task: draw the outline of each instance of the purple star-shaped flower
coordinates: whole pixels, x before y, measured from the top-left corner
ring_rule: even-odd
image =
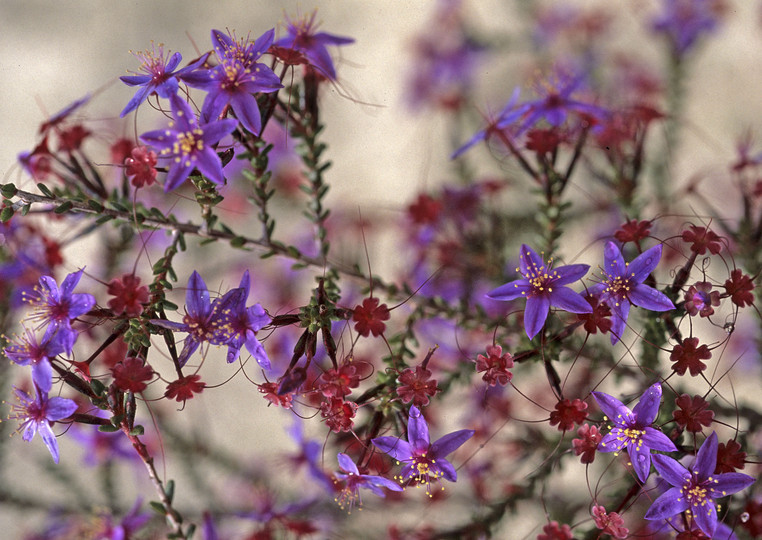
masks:
[[[225,312],[220,324],[221,335],[220,341],[228,346],[227,361],[231,363],[238,359],[241,349],[244,345],[260,366],[268,370],[272,367],[263,346],[256,337],[258,331],[271,322],[271,317],[267,315],[263,307],[258,303],[248,307],[245,304],[249,294],[250,286],[250,276],[248,270],[243,275],[239,288],[243,292],[237,296],[238,300]]]
[[[713,537],[718,523],[717,512],[713,499],[721,498],[745,489],[755,481],[753,477],[740,473],[726,473],[714,474],[717,463],[718,439],[714,431],[704,442],[700,448],[692,465],[687,469],[673,458],[663,455],[654,455],[653,460],[656,470],[672,487],[659,497],[651,506],[645,515],[645,519],[654,520],[666,519],[688,510],[695,525],[709,537]]]
[[[30,330],[25,328],[25,335],[20,336],[3,351],[9,359],[19,365],[31,365],[33,382],[44,392],[49,392],[52,386],[52,368],[50,359],[64,352],[66,348],[63,342],[64,333],[56,332],[49,335],[47,332],[40,343],[36,335]]]
[[[677,451],[675,445],[665,434],[651,426],[657,416],[662,394],[660,383],[655,383],[644,392],[636,406],[631,410],[620,401],[609,395],[602,392],[591,392],[601,410],[612,424],[610,432],[603,437],[598,446],[598,452],[618,452],[627,447],[631,462],[637,476],[641,482],[645,482],[650,472],[651,456],[651,449],[662,451]]]
[[[213,146],[237,127],[237,121],[233,119],[219,120],[200,125],[188,103],[175,94],[170,99],[173,121],[168,128],[145,133],[139,138],[159,150],[159,157],[172,159],[164,186],[165,193],[179,186],[191,173],[196,168],[211,181],[217,184],[224,184],[224,179],[221,161]]]
[[[255,94],[259,92],[273,92],[283,87],[279,78],[267,65],[255,61],[268,50],[273,41],[274,30],[268,31],[253,44],[238,43],[218,30],[212,30],[212,39],[220,61],[219,65],[207,72],[196,72],[203,75],[197,76],[191,74],[184,79],[188,84],[208,92],[201,110],[202,117],[207,121],[215,119],[222,113],[226,105],[230,105],[245,129],[258,136],[261,130],[261,117]]]
[[[202,342],[209,342],[216,345],[221,345],[225,341],[222,336],[221,327],[224,323],[227,311],[238,302],[243,294],[243,290],[239,288],[233,289],[212,303],[206,284],[199,274],[194,270],[188,282],[186,296],[186,312],[182,324],[162,319],[151,319],[151,323],[170,330],[188,333],[178,360],[179,367],[183,367],[190,357],[198,348]]]
[[[71,328],[71,321],[76,318],[87,313],[95,304],[95,299],[93,295],[86,293],[74,293],[73,291],[81,279],[83,268],[77,272],[68,274],[59,288],[55,280],[50,276],[41,276],[39,280],[39,286],[35,288],[33,293],[28,300],[35,310],[29,319],[42,321],[47,326],[43,341],[50,339],[54,334],[59,333],[59,339],[68,355],[70,354],[79,333]]]
[[[522,245],[520,255],[520,267],[515,269],[524,277],[503,285],[487,293],[487,297],[502,301],[509,301],[523,297],[527,299],[524,317],[524,324],[527,335],[531,340],[545,324],[551,305],[572,313],[591,313],[592,309],[589,303],[578,293],[565,286],[582,278],[589,271],[589,266],[584,264],[567,265],[552,269],[552,261],[546,265],[540,255],[526,245]]]
[[[396,437],[383,437],[375,438],[371,441],[376,447],[404,465],[398,478],[401,483],[412,480],[425,485],[430,496],[430,483],[443,478],[451,482],[456,482],[457,478],[456,470],[446,457],[457,449],[474,435],[474,430],[461,430],[453,432],[442,437],[432,444],[430,442],[428,426],[423,416],[417,407],[411,405],[407,430],[408,442]]]
[[[59,397],[48,398],[48,393],[36,388],[37,394],[34,398],[21,389],[14,387],[14,393],[19,404],[13,404],[9,418],[21,421],[18,429],[24,441],[30,442],[38,431],[56,463],[59,463],[59,453],[56,438],[51,428],[51,422],[62,420],[72,415],[77,409],[76,403],[72,400]]]
[[[620,249],[612,242],[607,242],[604,251],[603,281],[591,287],[591,293],[607,304],[612,311],[611,343],[615,344],[620,338],[624,330],[629,313],[630,304],[654,311],[666,311],[676,308],[671,300],[661,292],[643,283],[659,263],[662,252],[662,246],[658,245],[648,249],[629,263],[625,263]]]
[[[330,45],[340,46],[353,43],[354,39],[330,34],[323,32],[316,32],[317,25],[315,21],[316,13],[314,10],[311,15],[295,20],[287,20],[287,35],[274,43],[275,46],[291,49],[301,53],[309,61],[311,66],[318,70],[323,76],[331,80],[336,80],[336,72],[331,58],[325,46]]]
[[[351,511],[357,501],[361,507],[362,501],[359,491],[360,488],[368,489],[376,495],[382,497],[386,497],[382,488],[386,488],[393,491],[401,491],[404,489],[395,482],[379,476],[360,474],[356,465],[349,456],[343,453],[338,453],[337,455],[339,466],[343,473],[335,473],[337,479],[345,481],[345,486],[336,497],[336,501],[342,509],[348,508]]]
[[[508,128],[526,112],[527,108],[527,104],[517,105],[517,102],[520,95],[520,88],[516,87],[509,101],[499,115],[493,120],[489,121],[488,126],[479,131],[468,141],[460,147],[452,154],[451,159],[455,159],[472,147],[482,141],[486,141],[496,133],[504,130]]]
[[[165,99],[176,95],[179,86],[178,79],[195,70],[206,62],[208,54],[204,55],[194,62],[182,69],[175,71],[182,58],[181,53],[175,53],[165,62],[163,45],[158,47],[154,45],[151,50],[133,53],[141,62],[140,68],[145,74],[128,75],[120,77],[121,81],[130,86],[137,86],[141,87],[120,114],[121,118],[138,107],[150,94],[155,93]]]

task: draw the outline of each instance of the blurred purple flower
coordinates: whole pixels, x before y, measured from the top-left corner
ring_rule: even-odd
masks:
[[[353,43],[355,39],[315,31],[318,25],[315,21],[316,11],[313,11],[310,15],[294,20],[287,19],[286,36],[276,41],[275,46],[294,50],[304,55],[313,67],[319,71],[323,76],[331,80],[336,80],[336,72],[331,58],[325,46],[330,45],[339,46]]]
[[[589,303],[578,293],[565,286],[582,278],[589,271],[589,266],[584,264],[566,265],[553,269],[551,260],[547,266],[539,254],[526,245],[522,245],[520,255],[520,267],[516,269],[524,277],[503,285],[487,293],[487,297],[502,301],[509,301],[523,297],[527,299],[524,317],[524,324],[527,335],[531,340],[545,324],[551,305],[572,313],[591,313],[592,309]]]
[[[335,473],[336,478],[345,482],[345,486],[336,497],[336,501],[341,509],[347,508],[350,512],[354,506],[356,501],[362,507],[362,499],[359,493],[359,488],[364,488],[369,490],[379,497],[385,497],[384,488],[394,491],[401,491],[404,489],[395,482],[379,476],[360,474],[356,465],[349,456],[343,453],[338,453],[337,455],[339,466],[343,473]]]
[[[644,483],[647,479],[650,471],[651,457],[651,449],[668,452],[677,450],[674,444],[665,434],[651,426],[656,418],[660,404],[662,393],[660,383],[655,383],[644,392],[636,406],[631,410],[620,401],[609,395],[602,392],[592,392],[593,397],[606,417],[613,425],[609,433],[605,435],[598,445],[598,452],[618,452],[627,447],[632,465],[638,478]]]
[[[224,184],[224,178],[221,161],[214,148],[221,139],[236,129],[237,121],[233,119],[219,120],[200,125],[189,105],[180,97],[173,94],[170,98],[173,120],[168,128],[145,133],[140,136],[141,140],[151,145],[159,150],[159,158],[172,159],[164,186],[164,191],[168,192],[178,187],[192,172],[196,168],[214,184]]]
[[[76,318],[87,313],[95,304],[95,297],[88,293],[72,293],[82,277],[83,269],[76,272],[68,274],[62,283],[60,288],[52,277],[47,275],[40,277],[39,284],[28,299],[34,310],[29,319],[34,320],[39,320],[47,327],[43,341],[47,340],[54,334],[59,333],[60,337],[56,338],[62,343],[67,354],[71,354],[78,332],[72,329],[71,321]]]
[[[146,74],[127,75],[120,77],[121,81],[130,86],[140,86],[138,90],[119,116],[123,117],[136,108],[152,93],[156,93],[161,97],[166,99],[176,95],[179,86],[178,79],[203,65],[209,56],[206,54],[186,67],[179,70],[175,70],[182,59],[181,53],[175,53],[166,61],[164,57],[164,50],[162,45],[157,46],[152,44],[152,49],[133,53],[141,62],[139,69]]]
[[[182,324],[162,319],[151,319],[151,323],[170,330],[188,333],[182,350],[178,358],[179,367],[183,367],[190,357],[198,348],[202,342],[209,342],[216,345],[224,344],[225,340],[221,331],[228,310],[239,302],[244,290],[239,288],[233,289],[212,303],[206,284],[198,273],[194,271],[188,281],[186,296],[186,312]]]
[[[11,405],[11,412],[9,419],[20,420],[18,431],[22,433],[23,441],[31,441],[35,434],[39,433],[56,463],[59,463],[59,452],[56,438],[51,428],[51,422],[59,421],[69,417],[76,411],[78,405],[72,400],[59,397],[48,398],[48,392],[42,392],[36,387],[36,394],[34,398],[21,389],[14,387],[13,391],[19,403]]]
[[[654,32],[664,34],[670,42],[677,57],[685,55],[701,37],[714,31],[718,23],[720,12],[719,3],[715,0],[663,0],[663,12],[652,21],[652,28]]]
[[[9,359],[19,365],[25,366],[32,364],[32,377],[35,384],[41,391],[48,393],[52,386],[52,368],[50,359],[64,352],[66,348],[63,339],[64,334],[57,332],[50,334],[46,333],[41,343],[37,341],[37,336],[30,330],[25,328],[25,335],[16,336],[16,340],[7,347],[3,351]]]
[[[694,524],[707,536],[713,538],[718,524],[717,512],[713,499],[726,497],[744,489],[756,481],[753,477],[740,473],[714,473],[717,462],[718,437],[714,431],[704,442],[700,448],[692,465],[687,469],[673,458],[663,455],[653,455],[653,461],[657,472],[673,487],[656,499],[645,515],[645,519],[654,520],[666,519],[689,510]]]
[[[250,289],[250,276],[247,269],[242,278],[239,288],[242,291],[223,313],[223,317],[220,321],[220,342],[228,345],[227,362],[231,363],[238,359],[241,349],[244,345],[260,366],[267,370],[271,369],[270,362],[263,346],[256,337],[257,332],[270,323],[271,318],[259,303],[246,307],[246,303]]]

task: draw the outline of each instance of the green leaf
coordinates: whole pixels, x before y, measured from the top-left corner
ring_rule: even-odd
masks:
[[[54,209],[55,214],[62,214],[67,212],[73,208],[73,203],[70,201],[66,201]]]
[[[87,202],[88,206],[92,209],[98,212],[100,212],[104,210],[104,206],[98,202],[90,198]]]
[[[10,220],[13,216],[14,215],[14,211],[12,206],[4,206],[0,212],[0,221],[2,222],[6,222]]]
[[[135,425],[131,431],[130,429],[130,435],[136,436],[140,436],[144,434],[144,427],[141,425]]]
[[[38,183],[37,186],[40,191],[47,197],[52,198],[54,197],[53,193],[50,190],[46,185],[42,183]]]
[[[22,216],[26,216],[27,215],[31,208],[31,204],[30,203],[26,203],[21,209],[21,214]]]
[[[166,511],[164,507],[160,502],[156,501],[149,501],[149,505],[153,510],[159,514],[159,515],[164,516],[166,515]]]
[[[244,246],[246,244],[247,240],[245,237],[237,236],[230,240],[230,245],[235,248],[240,248]]]
[[[96,224],[100,225],[111,220],[115,219],[114,216],[108,215],[103,215],[96,220]]]
[[[171,480],[168,480],[166,484],[165,491],[167,497],[170,503],[172,503],[174,495],[175,485],[174,480],[170,479]]]
[[[107,424],[103,425],[98,426],[98,431],[102,432],[111,433],[115,432],[120,431],[119,427]]]
[[[0,186],[0,192],[4,198],[10,198],[16,195],[18,191],[14,184],[11,183]]]

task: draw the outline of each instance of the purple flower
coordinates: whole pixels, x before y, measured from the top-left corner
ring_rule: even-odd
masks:
[[[52,386],[52,368],[50,359],[64,352],[66,348],[62,340],[63,333],[57,332],[50,334],[46,333],[41,343],[37,339],[36,335],[30,330],[25,328],[25,336],[18,336],[15,341],[5,348],[4,352],[9,359],[19,365],[32,365],[32,377],[36,386],[43,392],[49,392]]]
[[[664,11],[653,20],[652,27],[655,32],[665,34],[672,46],[677,57],[682,56],[688,52],[702,35],[710,33],[716,28],[718,20],[717,3],[713,0],[663,0]]]
[[[417,407],[411,406],[409,413],[409,417],[407,433],[408,443],[396,437],[383,437],[375,438],[371,441],[376,447],[404,465],[398,478],[400,482],[413,480],[426,486],[427,492],[431,497],[430,486],[431,482],[444,478],[451,482],[456,482],[457,478],[456,470],[446,457],[457,449],[474,435],[474,430],[461,430],[453,432],[442,437],[432,444],[430,442],[428,426],[423,416]]]
[[[237,121],[232,119],[213,121],[200,126],[190,106],[180,97],[172,95],[170,99],[173,121],[167,129],[151,131],[140,136],[141,140],[159,149],[159,157],[172,159],[164,187],[165,192],[171,191],[179,186],[191,173],[196,168],[211,181],[221,185],[224,181],[221,161],[213,146],[237,127]]]
[[[330,34],[323,32],[315,32],[318,25],[315,23],[316,11],[312,11],[311,15],[293,21],[288,19],[287,30],[287,35],[274,43],[275,46],[291,49],[303,54],[313,67],[319,71],[323,76],[331,80],[336,80],[336,74],[334,66],[326,47],[328,45],[338,46],[353,43],[354,39]]]
[[[627,448],[633,468],[641,482],[645,482],[650,472],[651,456],[651,449],[662,451],[677,451],[675,445],[665,434],[651,426],[657,416],[662,394],[660,383],[655,383],[644,392],[636,406],[631,410],[618,400],[607,394],[600,392],[592,392],[593,396],[603,413],[612,424],[610,432],[603,437],[598,446],[598,452],[619,452],[623,449]]]
[[[267,370],[271,369],[270,361],[263,346],[256,337],[257,332],[272,321],[259,303],[246,307],[246,303],[250,288],[250,276],[248,270],[243,275],[239,288],[242,292],[236,296],[237,300],[224,312],[224,316],[220,323],[221,342],[228,345],[227,361],[231,363],[238,359],[241,349],[244,345],[260,366]]]
[[[164,50],[162,45],[156,46],[152,44],[152,49],[141,52],[133,53],[141,62],[140,69],[146,74],[141,74],[122,76],[119,80],[130,86],[137,86],[141,87],[120,114],[121,118],[138,107],[150,94],[156,93],[163,98],[169,98],[176,95],[179,86],[178,79],[196,69],[206,62],[208,54],[204,55],[193,63],[179,70],[175,71],[183,57],[178,53],[174,53],[168,60],[164,60]]]
[[[29,319],[42,321],[47,327],[43,341],[48,340],[55,332],[60,334],[59,340],[67,354],[71,354],[78,333],[71,328],[71,321],[77,317],[86,314],[95,304],[95,299],[93,295],[86,293],[73,293],[74,289],[79,282],[83,273],[82,269],[77,272],[68,274],[59,288],[52,276],[40,276],[39,285],[30,296],[29,302],[35,309]]]
[[[201,113],[203,118],[208,121],[215,119],[222,113],[226,105],[230,105],[243,126],[253,134],[259,135],[261,130],[261,117],[256,98],[253,94],[260,92],[273,92],[283,87],[280,80],[267,65],[255,61],[268,50],[273,40],[274,30],[268,31],[252,45],[246,45],[237,42],[217,30],[212,30],[212,40],[221,63],[211,70],[200,76],[191,74],[184,79],[188,84],[208,92],[203,104]]]
[[[51,428],[51,422],[62,420],[72,415],[78,409],[74,400],[58,397],[49,398],[47,392],[42,392],[38,387],[36,391],[37,395],[33,398],[21,389],[14,387],[14,393],[19,403],[13,404],[9,419],[20,420],[18,430],[22,435],[23,440],[29,442],[38,431],[45,444],[49,450],[55,462],[59,463],[59,453],[56,438]]]
[[[552,269],[552,259],[547,265],[537,253],[526,245],[522,245],[520,255],[520,267],[515,269],[524,277],[503,285],[487,293],[487,297],[502,301],[509,301],[523,297],[527,299],[524,317],[524,324],[527,335],[531,340],[545,324],[551,305],[572,313],[591,313],[592,309],[589,303],[578,293],[565,286],[582,278],[589,269],[588,265],[581,264],[567,265]]]
[[[152,319],[150,323],[175,331],[188,332],[183,348],[178,358],[179,367],[183,367],[190,357],[198,348],[203,341],[218,345],[224,342],[221,331],[221,327],[225,320],[227,310],[240,301],[243,291],[239,288],[233,289],[212,303],[206,284],[198,273],[194,271],[189,279],[186,294],[186,313],[181,324],[161,319]]]
[[[606,302],[612,311],[612,318],[611,343],[615,344],[620,338],[624,330],[629,313],[630,304],[654,311],[667,311],[675,308],[671,300],[659,291],[643,283],[659,263],[662,252],[662,245],[657,245],[647,250],[629,263],[625,263],[620,249],[612,242],[607,242],[604,251],[603,281],[591,287],[591,293],[599,297],[601,302]]]
[[[645,515],[645,519],[656,520],[666,519],[688,510],[695,525],[707,536],[713,537],[718,524],[717,513],[713,499],[721,498],[745,489],[755,481],[753,477],[740,473],[726,473],[714,474],[717,461],[718,442],[716,433],[713,432],[704,442],[699,450],[693,463],[688,469],[671,457],[660,455],[653,455],[654,465],[657,471],[672,487],[659,497],[651,506]]]
[[[569,112],[585,115],[600,119],[606,115],[606,109],[571,98],[572,96],[582,85],[583,77],[579,76],[574,77],[562,74],[554,84],[549,82],[539,87],[539,91],[542,95],[539,99],[524,103],[526,113],[517,132],[521,133],[532,127],[543,119],[549,124],[554,127],[560,126],[566,119]]]
[[[451,159],[455,159],[472,147],[482,141],[486,141],[496,133],[506,129],[516,122],[527,110],[527,104],[517,106],[517,102],[520,95],[520,88],[516,87],[509,101],[499,115],[494,120],[490,120],[488,124],[484,129],[479,131],[468,141],[460,147],[452,154]]]
[[[394,482],[385,478],[378,476],[360,474],[356,465],[349,456],[343,453],[338,453],[337,455],[339,466],[343,473],[335,473],[336,478],[346,481],[344,487],[335,499],[341,509],[349,508],[350,513],[357,500],[362,507],[362,500],[358,490],[361,488],[368,489],[376,495],[383,498],[385,494],[382,488],[386,488],[393,491],[403,491],[402,487]]]

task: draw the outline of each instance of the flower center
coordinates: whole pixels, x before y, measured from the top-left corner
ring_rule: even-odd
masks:
[[[529,281],[530,290],[529,295],[531,296],[548,294],[552,292],[552,283],[559,277],[556,271],[552,271],[550,267],[529,265],[524,276]]]
[[[177,155],[188,156],[192,156],[195,152],[203,150],[204,146],[203,140],[201,138],[203,131],[197,128],[196,129],[178,134],[175,142],[173,146],[173,152]]]

